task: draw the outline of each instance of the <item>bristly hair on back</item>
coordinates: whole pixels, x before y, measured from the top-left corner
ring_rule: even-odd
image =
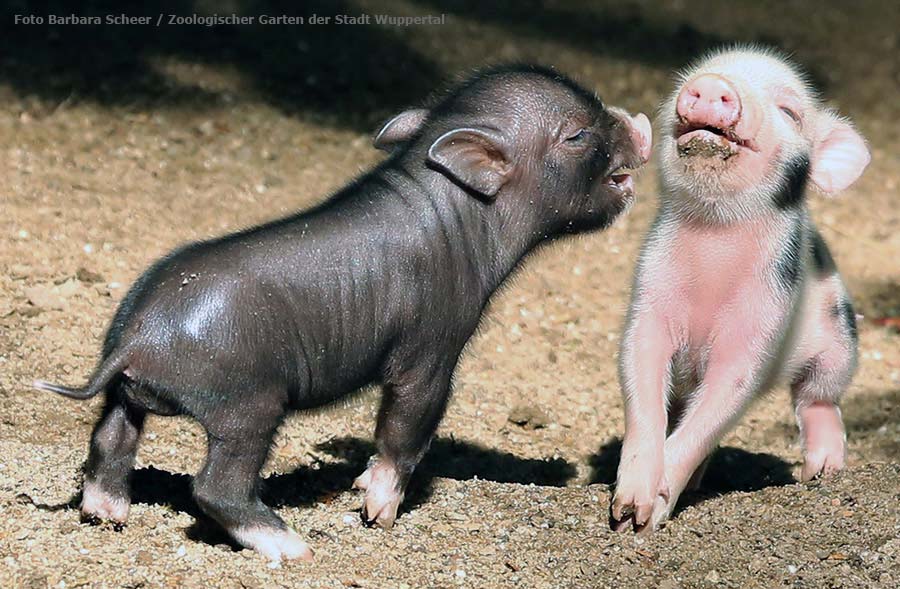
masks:
[[[546,79],[552,82],[561,84],[574,94],[589,104],[598,104],[601,108],[604,104],[601,97],[570,77],[549,66],[525,62],[511,62],[484,66],[464,72],[449,80],[439,89],[430,95],[422,104],[422,108],[433,110],[461,95],[486,78],[507,75],[532,75]]]

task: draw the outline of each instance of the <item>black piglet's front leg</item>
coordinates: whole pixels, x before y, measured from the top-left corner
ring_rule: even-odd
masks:
[[[366,471],[355,480],[354,487],[366,491],[362,512],[364,520],[389,530],[393,525],[410,477],[427,449],[446,407],[450,391],[453,365],[413,369],[406,371],[385,385],[375,433],[378,451]]]

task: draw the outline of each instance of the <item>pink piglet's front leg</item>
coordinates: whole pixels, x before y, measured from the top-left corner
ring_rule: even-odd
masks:
[[[640,530],[648,522],[659,497],[668,498],[669,493],[664,471],[664,448],[667,422],[666,395],[671,383],[671,360],[675,347],[664,317],[648,302],[644,302],[639,299],[633,302],[620,353],[620,376],[623,387],[625,410],[625,433],[614,495],[611,506],[611,522],[614,529],[624,530],[632,525]]]

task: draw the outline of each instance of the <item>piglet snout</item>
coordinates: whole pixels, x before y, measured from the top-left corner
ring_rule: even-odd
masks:
[[[636,116],[630,117],[630,123],[632,139],[636,149],[640,156],[642,163],[647,163],[650,159],[652,147],[652,129],[651,124],[647,116],[639,112]]]
[[[630,137],[636,154],[641,158],[639,163],[629,163],[629,167],[636,167],[648,162],[650,158],[652,147],[652,131],[651,124],[647,116],[642,113],[633,116],[623,109],[616,107],[609,107],[610,112],[624,123],[627,128]]]
[[[740,118],[741,112],[741,101],[735,88],[724,78],[715,74],[704,74],[694,78],[684,85],[677,99],[676,110],[679,117],[684,121],[696,126],[710,126],[720,129],[724,129],[734,126]]]

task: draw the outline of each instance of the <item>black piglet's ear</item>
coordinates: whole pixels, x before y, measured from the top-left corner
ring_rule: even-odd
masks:
[[[428,115],[428,111],[424,109],[412,109],[400,113],[385,123],[373,139],[373,145],[378,149],[386,151],[390,151],[399,144],[408,141],[421,127]]]
[[[502,137],[493,130],[481,128],[460,128],[445,133],[434,142],[428,152],[429,161],[458,183],[485,196],[493,197],[507,181],[513,166],[506,152]]]

